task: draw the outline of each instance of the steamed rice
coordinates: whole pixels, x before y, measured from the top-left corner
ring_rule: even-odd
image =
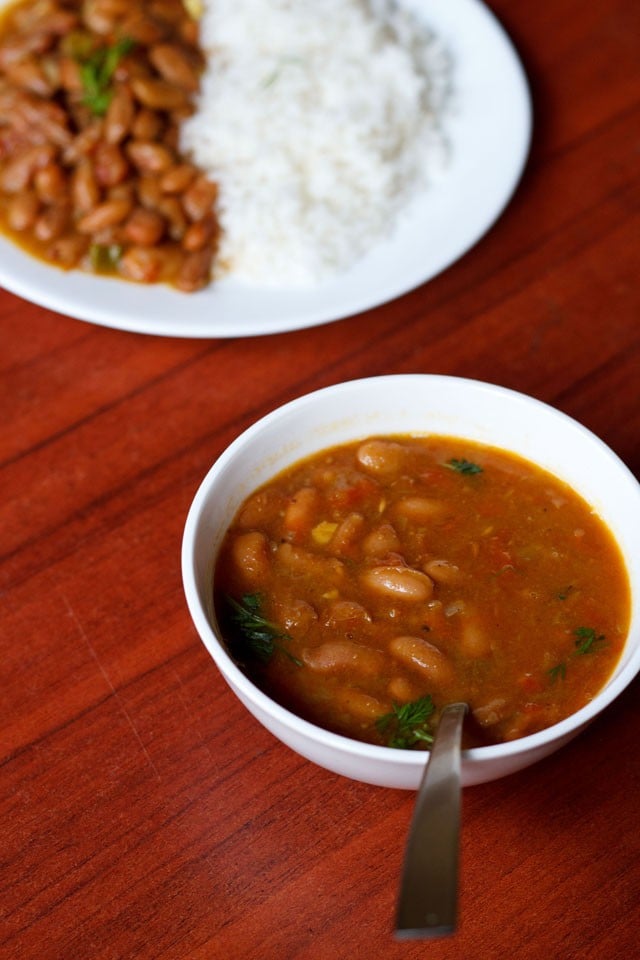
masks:
[[[445,55],[426,27],[391,0],[205,0],[201,22],[201,43],[208,57],[197,113],[183,124],[182,145],[220,186],[220,219],[223,231],[218,261],[223,271],[252,284],[286,286],[315,284],[349,267],[380,239],[389,235],[407,203],[443,167],[445,152],[440,120],[445,109],[448,75]]]

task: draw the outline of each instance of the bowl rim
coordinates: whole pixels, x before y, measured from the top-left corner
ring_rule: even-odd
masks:
[[[216,458],[200,483],[187,513],[181,545],[181,563],[183,587],[189,612],[199,635],[227,683],[280,725],[326,748],[363,759],[410,768],[424,766],[426,751],[393,748],[359,741],[326,729],[307,720],[275,701],[254,684],[235,662],[218,637],[201,602],[197,579],[195,549],[198,531],[212,485],[239,453],[262,431],[293,412],[299,415],[307,405],[316,403],[328,394],[334,395],[371,386],[383,387],[385,381],[401,381],[406,384],[416,380],[481,389],[534,406],[564,422],[567,427],[576,429],[597,445],[603,453],[637,490],[640,504],[640,483],[621,458],[598,436],[574,418],[553,406],[530,395],[491,382],[449,375],[410,373],[382,375],[352,379],[317,389],[279,405],[244,429]],[[616,668],[607,682],[589,702],[566,718],[540,731],[509,741],[462,750],[462,759],[465,764],[503,760],[533,751],[574,735],[597,716],[628,687],[640,671],[640,641],[617,673]],[[627,645],[632,633],[630,628],[622,651]],[[630,627],[633,623],[633,596]]]

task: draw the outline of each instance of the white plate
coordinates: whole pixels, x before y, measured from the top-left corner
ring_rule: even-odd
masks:
[[[315,289],[291,290],[254,288],[227,278],[196,294],[185,295],[163,286],[145,286],[49,267],[0,237],[0,282],[9,290],[30,301],[69,316],[102,325],[143,333],[187,337],[231,337],[268,334],[304,328],[337,320],[387,302],[429,280],[464,254],[493,224],[509,200],[522,173],[529,146],[531,130],[531,104],[525,75],[514,49],[499,23],[479,0],[402,0],[422,17],[452,56],[457,110],[447,119],[446,132],[451,145],[451,162],[440,179],[413,202],[392,237],[379,245],[347,272]]]

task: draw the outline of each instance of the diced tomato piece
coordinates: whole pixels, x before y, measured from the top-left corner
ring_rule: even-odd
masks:
[[[379,489],[374,482],[365,477],[357,477],[354,481],[344,485],[339,485],[328,491],[327,496],[328,501],[335,507],[339,509],[348,508],[354,508],[363,504],[368,500],[379,495]]]

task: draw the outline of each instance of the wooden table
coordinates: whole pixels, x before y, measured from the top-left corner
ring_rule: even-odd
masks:
[[[530,162],[514,200],[492,231],[455,266],[414,292],[360,316],[310,330],[244,340],[172,340],[113,331],[63,317],[0,291],[1,445],[0,958],[18,960],[360,960],[428,957],[432,960],[538,960],[542,957],[614,960],[639,956],[640,858],[637,682],[573,744],[533,769],[464,792],[460,931],[455,937],[427,944],[394,942],[392,931],[399,872],[414,796],[342,779],[301,760],[251,719],[224,684],[193,629],[183,600],[179,563],[182,528],[192,496],[209,465],[241,430],[285,400],[347,378],[395,372],[443,373],[485,379],[532,394],[577,418],[601,436],[640,476],[640,345],[638,267],[639,153],[637,47],[640,25],[638,0],[522,0],[491,3],[513,38],[528,69],[537,122]]]

